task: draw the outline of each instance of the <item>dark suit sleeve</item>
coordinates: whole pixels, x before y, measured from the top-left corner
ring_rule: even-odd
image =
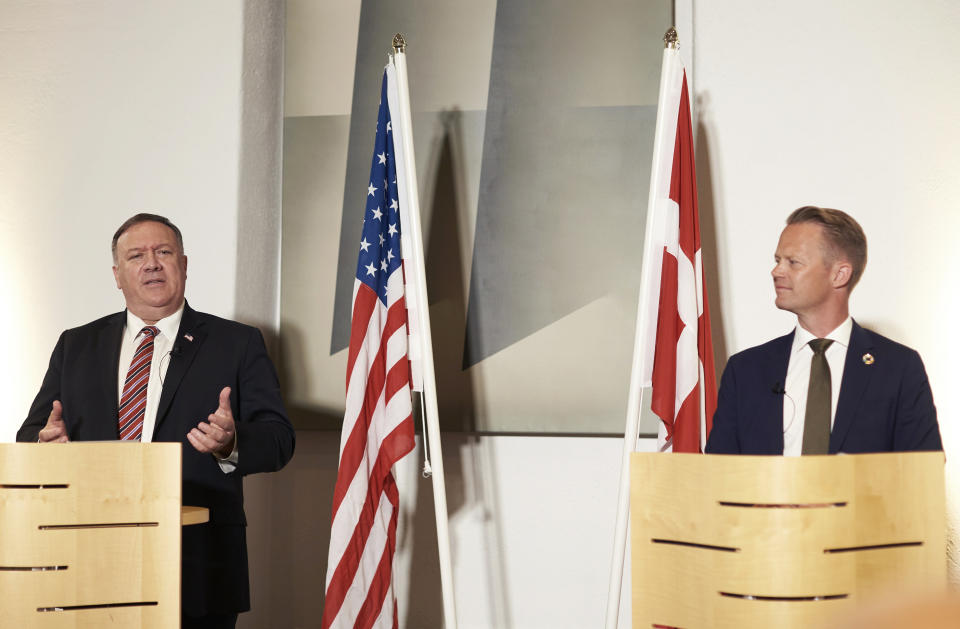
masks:
[[[897,410],[894,427],[893,444],[893,451],[931,451],[942,450],[942,443],[932,393],[922,360],[917,352],[910,350],[903,373],[901,385],[897,400]]]
[[[17,433],[16,438],[17,442],[37,442],[39,431],[43,429],[51,412],[53,401],[60,399],[61,374],[64,354],[64,334],[61,335],[52,353],[50,361],[40,389],[31,406],[27,416]],[[63,414],[66,418],[66,409]]]
[[[733,356],[728,362],[721,379],[718,395],[717,406],[713,419],[713,423],[706,447],[704,452],[714,454],[741,454],[741,449],[738,437],[737,379],[736,374],[737,356]]]
[[[238,444],[238,472],[244,475],[253,473],[277,471],[292,458],[295,444],[295,432],[286,414],[281,398],[278,378],[272,362],[267,354],[262,334],[254,328],[248,336],[247,345],[239,372],[237,390],[230,395],[235,399],[236,411],[235,415]]]

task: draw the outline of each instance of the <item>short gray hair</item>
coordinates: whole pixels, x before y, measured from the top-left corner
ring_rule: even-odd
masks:
[[[179,228],[167,218],[160,215],[148,213],[138,213],[125,221],[116,231],[112,238],[111,251],[114,262],[117,262],[117,247],[118,239],[128,230],[135,225],[147,222],[156,222],[164,225],[172,230],[176,237],[181,254],[184,254],[184,248],[182,234]]]

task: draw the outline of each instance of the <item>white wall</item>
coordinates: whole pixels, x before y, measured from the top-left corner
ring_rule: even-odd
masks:
[[[774,243],[786,213],[804,202],[846,208],[862,222],[870,239],[872,258],[852,304],[856,317],[921,350],[930,373],[947,448],[957,451],[960,398],[946,331],[958,303],[949,260],[957,219],[960,130],[952,111],[960,95],[950,70],[960,62],[957,6],[930,0],[908,6],[892,1],[694,4],[695,87],[701,122],[698,161],[703,210],[714,214],[719,286],[714,312],[730,353],[788,330],[791,320],[773,309],[768,273]],[[229,1],[150,4],[102,0],[76,4],[48,1],[0,3],[0,259],[1,326],[10,331],[0,361],[0,439],[10,440],[34,394],[59,331],[123,306],[109,274],[109,236],[122,219],[140,208],[168,214],[184,229],[190,262],[188,296],[197,307],[230,316],[238,310],[236,281],[240,177],[245,127],[242,70],[245,48],[244,4]],[[477,440],[453,434],[444,442],[461,627],[597,627],[603,614],[619,451],[617,439],[497,437]],[[338,436],[316,432],[299,434],[297,456],[284,472],[247,480],[254,610],[240,621],[247,627],[317,625]],[[402,547],[422,557],[400,601],[408,626],[438,626],[437,574],[430,572],[432,509],[426,492],[407,492],[405,500],[417,500]],[[955,545],[957,541],[957,455],[948,460]],[[257,318],[274,308],[267,277],[251,299],[263,299]],[[267,206],[274,193],[267,182],[256,188]],[[290,574],[305,576],[286,590]],[[266,21],[277,19],[266,3]]]
[[[282,60],[282,3],[266,0],[246,2],[255,9],[263,5],[256,28],[275,23],[271,48],[244,30],[245,3],[236,1],[140,3],[112,0],[69,3],[53,0],[0,2],[0,204],[0,326],[8,332],[0,362],[0,440],[12,440],[35,394],[59,332],[124,307],[111,275],[110,238],[121,222],[139,210],[167,215],[182,229],[189,261],[187,299],[197,308],[229,317],[239,313],[252,321],[276,325],[279,230],[279,102],[281,71],[265,72],[256,81],[242,76],[245,56],[268,68]],[[257,132],[250,117],[271,115],[273,121]],[[251,252],[248,245],[238,266],[238,241],[261,244]],[[271,109],[257,93],[270,93],[276,105]],[[245,270],[245,285],[237,287],[238,270]],[[238,235],[238,216],[246,227]]]
[[[960,376],[952,341],[960,300],[955,270],[956,235],[960,229],[960,126],[956,113],[960,89],[954,70],[960,63],[960,3],[933,0],[905,3],[893,0],[766,2],[735,0],[721,3],[694,2],[694,63],[696,102],[699,111],[698,168],[701,207],[715,216],[720,304],[713,311],[716,325],[721,323],[729,354],[789,331],[793,318],[772,308],[771,258],[786,215],[800,205],[813,204],[847,210],[861,223],[868,237],[869,259],[865,274],[852,296],[851,313],[860,322],[917,349],[924,359],[933,390],[947,455],[948,510],[952,529],[952,579],[960,583],[960,426],[960,390],[955,386]]]

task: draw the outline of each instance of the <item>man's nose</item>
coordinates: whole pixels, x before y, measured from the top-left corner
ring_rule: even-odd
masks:
[[[775,279],[783,276],[782,265],[778,261],[771,270],[771,276]]]
[[[148,269],[156,269],[160,267],[159,260],[155,253],[149,251],[146,255],[146,259],[145,266]]]

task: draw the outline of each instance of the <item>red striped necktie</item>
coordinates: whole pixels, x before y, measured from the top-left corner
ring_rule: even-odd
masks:
[[[154,338],[159,332],[158,328],[150,325],[142,329],[140,334],[142,338],[131,361],[125,381],[119,408],[119,440],[141,440],[147,397],[147,393],[154,349]]]

